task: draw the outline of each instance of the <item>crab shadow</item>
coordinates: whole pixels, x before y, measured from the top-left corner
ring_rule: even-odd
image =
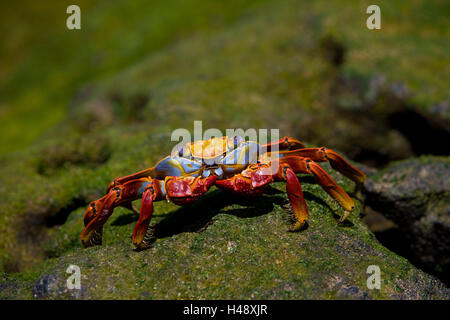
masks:
[[[287,204],[286,198],[282,196],[283,192],[269,186],[267,190],[263,195],[255,197],[246,197],[233,195],[217,189],[209,192],[202,198],[191,204],[180,207],[174,211],[159,215],[155,218],[162,219],[157,223],[150,226],[153,234],[153,240],[160,238],[170,237],[185,232],[201,232],[207,229],[208,226],[214,223],[214,218],[220,214],[229,214],[241,218],[250,218],[264,215],[274,210],[274,205],[283,205]],[[139,216],[131,212],[116,218],[110,225],[125,225],[137,222]]]
[[[273,211],[275,205],[282,205],[286,204],[286,199],[278,194],[282,192],[270,187],[268,191],[263,195],[256,197],[246,197],[231,195],[220,190],[215,190],[209,193],[203,198],[192,204],[181,207],[174,211],[167,214],[160,222],[153,226],[153,234],[155,239],[168,237],[185,232],[201,232],[207,229],[209,225],[213,224],[216,216],[220,214],[226,214],[233,215],[240,218],[249,218],[261,216]]]

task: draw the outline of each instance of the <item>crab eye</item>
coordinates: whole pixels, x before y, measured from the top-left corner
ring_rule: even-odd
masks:
[[[235,148],[237,147],[242,140],[243,139],[239,136],[234,136],[233,139],[233,144]]]
[[[178,155],[181,157],[183,157],[184,153],[184,148],[181,146],[180,146],[178,151]]]

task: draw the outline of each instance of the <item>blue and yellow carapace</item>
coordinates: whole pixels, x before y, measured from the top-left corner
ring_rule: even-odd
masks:
[[[253,196],[262,194],[272,181],[285,181],[287,194],[293,212],[294,222],[289,231],[301,230],[308,220],[308,212],[301,186],[296,173],[313,174],[318,184],[343,207],[344,211],[341,217],[340,223],[354,210],[354,202],[316,162],[329,161],[332,167],[356,182],[357,186],[361,185],[366,177],[364,173],[351,165],[335,152],[326,148],[305,148],[301,142],[292,138],[285,137],[277,141],[264,145],[235,136],[215,138],[192,142],[178,148],[169,156],[159,161],[155,166],[128,176],[114,179],[107,188],[107,195],[89,204],[84,219],[85,228],[80,237],[84,246],[101,245],[103,225],[118,205],[132,209],[131,201],[142,198],[142,202],[139,217],[132,236],[132,243],[139,249],[147,248],[150,244],[151,236],[149,229],[150,220],[153,212],[153,202],[166,199],[178,205],[186,205],[200,198],[213,185],[230,192],[242,195]]]

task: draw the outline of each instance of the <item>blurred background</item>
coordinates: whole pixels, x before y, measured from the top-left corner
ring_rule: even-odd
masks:
[[[171,151],[170,133],[177,128],[193,130],[193,120],[203,120],[203,128],[279,128],[281,136],[293,136],[311,145],[336,149],[372,176],[365,187],[366,203],[363,218],[383,244],[448,283],[449,237],[449,182],[450,100],[448,87],[450,78],[450,3],[446,1],[298,1],[252,0],[204,1],[196,0],[136,1],[114,0],[41,1],[21,0],[1,3],[0,21],[0,270],[10,273],[22,271],[50,257],[56,257],[77,248],[81,221],[63,228],[70,214],[98,197],[113,177],[125,175],[148,167]],[[66,7],[76,3],[81,9],[81,30],[68,30]],[[368,30],[366,7],[376,3],[381,9],[381,30]]]

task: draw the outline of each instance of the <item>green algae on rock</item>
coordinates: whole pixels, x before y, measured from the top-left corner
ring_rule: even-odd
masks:
[[[450,232],[450,157],[443,157],[424,156],[419,158],[414,158],[393,163],[386,168],[373,175],[370,175],[364,186],[364,191],[366,195],[366,204],[384,215],[397,224],[409,245],[409,255],[422,264],[427,269],[445,278],[446,283],[450,281],[448,277],[449,272]]]
[[[383,247],[360,221],[359,215],[362,205],[357,201],[357,209],[343,225],[337,225],[339,206],[308,176],[300,175],[311,217],[308,229],[294,233],[287,232],[290,218],[282,207],[287,201],[283,183],[276,183],[269,193],[259,198],[244,199],[230,196],[218,190],[211,191],[208,195],[191,206],[178,209],[174,206],[161,205],[156,211],[154,226],[157,239],[149,250],[138,252],[133,251],[130,236],[137,217],[123,209],[117,211],[105,226],[104,246],[82,249],[80,244],[70,247],[57,257],[49,259],[29,270],[18,274],[3,274],[1,298],[76,299],[302,299],[320,298],[347,299],[448,299],[448,291],[442,283],[411,265],[407,260],[396,255]],[[75,238],[78,234],[84,210],[75,210],[69,217],[60,232]],[[68,275],[65,270],[72,264],[80,266],[82,290],[68,290],[66,286]],[[381,290],[370,290],[367,286],[367,269],[372,264],[381,268]],[[348,193],[355,187],[350,181],[333,171],[329,165],[323,166]]]

